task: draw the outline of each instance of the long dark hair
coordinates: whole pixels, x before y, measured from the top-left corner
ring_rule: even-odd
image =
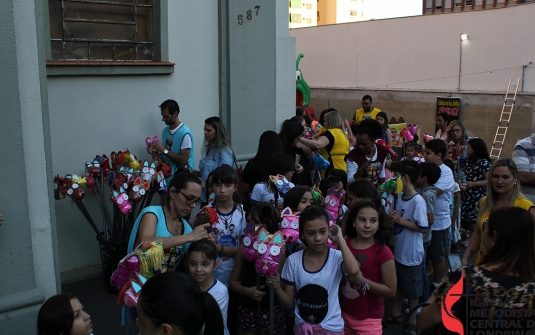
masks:
[[[251,217],[256,217],[260,223],[265,225],[267,230],[270,234],[274,234],[278,229],[278,216],[276,211],[272,204],[268,202],[257,202],[249,207],[248,212]]]
[[[276,132],[268,130],[261,134],[259,141],[257,152],[254,158],[250,160],[251,167],[256,171],[260,171],[259,176],[263,176],[267,175],[267,169],[273,155],[283,152],[279,136]]]
[[[471,147],[473,151],[473,156],[468,159],[472,161],[474,162],[478,160],[476,159],[485,159],[491,162],[491,158],[490,158],[486,144],[481,138],[473,138],[468,141],[468,143]]]
[[[516,276],[520,277],[524,282],[531,282],[535,280],[535,259],[534,236],[535,232],[533,216],[527,210],[517,207],[498,208],[490,214],[486,227],[484,227],[488,232],[490,237],[496,237],[495,244],[482,259],[480,265],[499,265],[492,271],[498,274],[505,275],[512,273]]]
[[[70,334],[74,319],[74,312],[71,305],[70,300],[77,298],[73,294],[67,293],[51,296],[40,308],[37,321],[38,335],[53,335]]]
[[[141,308],[154,327],[158,327],[165,323],[178,328],[183,334],[188,335],[199,334],[204,326],[204,335],[224,335],[224,330],[223,319],[219,306],[214,298],[207,292],[202,292],[197,284],[192,277],[184,273],[176,272],[167,272],[151,278],[145,283],[141,291],[138,303],[138,308]]]
[[[286,154],[293,155],[294,140],[302,135],[304,131],[304,129],[301,123],[296,121],[289,121],[287,120],[284,124],[279,136],[282,147],[282,151]]]
[[[375,210],[378,214],[379,226],[377,231],[374,236],[375,241],[382,245],[388,245],[390,237],[389,231],[390,229],[386,213],[383,207],[380,202],[376,201],[365,200],[361,200],[351,206],[347,218],[345,222],[345,233],[347,237],[353,238],[357,237],[357,232],[353,224],[357,217],[360,210],[366,208],[371,208]]]
[[[298,207],[303,196],[306,192],[310,192],[310,187],[303,186],[299,186],[293,188],[289,190],[284,198],[283,207],[284,208],[289,207],[293,212],[297,211],[297,207]]]

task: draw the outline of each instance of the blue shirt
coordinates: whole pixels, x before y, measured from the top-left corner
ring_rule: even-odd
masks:
[[[163,129],[161,138],[162,144],[166,149],[180,156],[181,151],[181,147],[182,141],[185,135],[189,134],[191,138],[191,149],[189,155],[187,164],[190,169],[194,169],[194,139],[190,129],[182,123],[178,130],[173,134],[170,133],[170,126],[167,126]],[[168,186],[170,182],[174,175],[178,165],[178,163],[165,156],[162,156],[162,159],[171,166],[171,176],[165,180]]]
[[[205,154],[203,158],[199,161],[199,166],[201,177],[202,182],[206,183],[209,174],[217,168],[224,164],[226,164],[232,167],[234,164],[234,155],[231,149],[227,147],[222,149],[218,152],[214,150],[210,151],[210,147],[208,144],[205,149]],[[202,202],[207,202],[206,191],[206,187],[202,192],[202,196],[201,198]]]

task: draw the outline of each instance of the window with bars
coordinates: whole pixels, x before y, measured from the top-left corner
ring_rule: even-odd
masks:
[[[355,16],[356,18],[357,14],[357,11],[353,10],[350,10],[350,16]]]
[[[49,0],[50,34],[52,60],[99,60],[122,61],[149,61],[154,60],[153,12],[153,0]]]

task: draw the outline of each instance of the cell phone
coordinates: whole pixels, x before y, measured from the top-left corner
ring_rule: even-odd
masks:
[[[295,157],[295,163],[296,165],[299,164],[300,159],[300,155],[298,154],[296,154]]]
[[[462,267],[461,259],[460,259],[459,255],[454,253],[450,253],[449,255],[448,253],[448,258],[450,266],[450,271],[453,272],[457,270]]]

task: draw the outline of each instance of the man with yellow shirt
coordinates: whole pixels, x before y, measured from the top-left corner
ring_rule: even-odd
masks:
[[[362,120],[369,119],[376,119],[376,116],[381,110],[372,106],[372,97],[369,95],[365,95],[362,99],[362,108],[357,110],[353,119],[358,125]]]

